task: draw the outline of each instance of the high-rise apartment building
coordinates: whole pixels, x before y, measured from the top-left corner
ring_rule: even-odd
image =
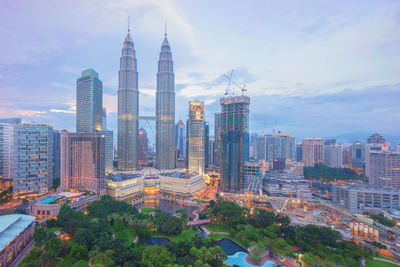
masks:
[[[365,164],[365,147],[363,143],[361,141],[357,140],[350,146],[350,150],[351,164],[353,167],[359,168],[363,168]]]
[[[173,169],[175,165],[175,148],[174,144],[175,136],[174,126],[175,120],[175,104],[174,77],[172,55],[169,43],[167,37],[166,32],[161,48],[158,64],[157,82],[156,101],[156,165],[158,169]]]
[[[204,153],[204,102],[196,101],[189,101],[189,117],[187,125],[188,133],[187,137],[188,141],[188,168],[191,173],[203,173],[205,168]]]
[[[103,85],[101,80],[99,79],[98,74],[94,69],[88,69],[81,72],[81,77],[77,79],[76,88],[76,132],[92,132],[102,129],[102,95]]]
[[[329,149],[328,151],[329,155],[329,159],[328,166],[332,168],[339,168],[343,167],[343,149],[342,144],[338,143],[332,143],[329,145]]]
[[[118,168],[121,170],[132,170],[138,167],[138,124],[139,102],[138,80],[137,63],[135,55],[134,45],[129,28],[127,35],[123,44],[122,53],[120,60],[119,80],[118,99]]]
[[[245,164],[249,159],[249,112],[250,98],[246,96],[234,96],[230,97],[225,97],[220,99],[221,109],[221,126],[222,148],[221,186],[223,191],[241,192],[243,190],[245,171]]]
[[[274,158],[278,158],[296,160],[296,145],[294,136],[283,133],[278,133],[271,135],[261,135],[257,136],[256,143],[256,160],[267,160],[271,165]]]
[[[296,159],[298,162],[302,162],[302,144],[298,144],[296,147]]]
[[[106,186],[105,183],[105,155],[104,151],[105,145],[105,138],[103,133],[70,133],[65,130],[61,130],[61,154],[60,158],[61,166],[61,186],[62,190],[77,189],[84,189],[101,195],[105,193]]]
[[[0,178],[2,185],[6,190],[12,181],[13,193],[14,197],[26,195],[46,193],[52,189],[53,185],[53,129],[50,125],[26,123],[0,123]]]
[[[177,158],[186,158],[186,133],[184,121],[180,120],[176,123],[175,128],[175,147],[177,155]]]
[[[374,185],[385,186],[390,186],[400,190],[400,152],[396,152],[384,150],[385,149],[379,150],[371,149],[367,151],[368,155],[366,162],[366,175],[369,179],[369,183]]]
[[[303,138],[302,149],[302,163],[303,161],[305,167],[312,167],[317,163],[323,163],[324,155],[324,150],[323,139],[319,138],[305,138],[304,140]]]
[[[148,166],[148,138],[146,130],[144,128],[140,128],[138,133],[139,133],[138,139],[139,157],[139,167],[143,168],[144,167]]]
[[[330,166],[330,155],[331,157],[330,150],[330,145],[336,143],[336,139],[324,139],[324,159],[323,161],[324,165],[329,166]]]
[[[346,149],[343,149],[343,167],[351,167],[351,163],[350,150]]]
[[[214,150],[213,152],[214,164],[219,170],[220,171],[222,160],[222,149],[221,130],[221,113],[215,113],[214,118]]]

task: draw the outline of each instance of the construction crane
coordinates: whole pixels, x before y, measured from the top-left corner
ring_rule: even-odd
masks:
[[[234,71],[232,68],[230,75],[231,76],[227,76],[225,73],[224,76],[225,77],[228,79],[228,86],[224,95],[227,96],[229,95],[230,86],[232,79],[233,71]]]

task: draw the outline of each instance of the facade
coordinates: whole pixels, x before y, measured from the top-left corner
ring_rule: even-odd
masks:
[[[172,55],[166,32],[161,48],[158,64],[157,82],[156,101],[156,165],[159,170],[169,169],[173,169],[175,165],[175,148],[174,144],[175,136],[175,131],[174,127],[175,119],[175,104],[174,77]]]
[[[351,167],[351,165],[350,150],[348,149],[343,149],[343,167]]]
[[[187,137],[188,141],[188,166],[189,172],[194,173],[203,173],[205,168],[204,150],[204,102],[194,101],[189,101],[189,118],[187,126],[188,128],[188,133]]]
[[[213,152],[214,156],[213,155],[214,160],[214,164],[220,171],[222,160],[222,149],[221,130],[221,113],[215,113],[214,118],[214,148]]]
[[[184,121],[180,120],[175,124],[175,147],[177,155],[177,158],[186,158],[186,147],[185,149],[186,143],[186,133]]]
[[[257,143],[257,139],[258,135],[256,133],[252,133],[250,136],[249,152],[249,156],[251,160],[255,160],[257,155],[257,151],[256,149]]]
[[[103,107],[102,110],[102,127],[103,131],[105,129],[107,129],[107,112],[105,107]]]
[[[271,164],[274,158],[291,159],[293,160],[296,159],[296,145],[294,136],[282,133],[279,133],[271,135],[261,135],[257,136],[256,143],[256,160],[266,160]]]
[[[391,187],[393,187],[400,190],[400,152],[396,152],[381,150],[369,150],[367,159],[366,164],[366,175],[369,179],[369,183],[372,185]]]
[[[138,167],[138,124],[139,102],[138,80],[137,63],[135,55],[134,44],[130,34],[130,30],[128,28],[128,33],[123,44],[122,55],[120,59],[119,82],[118,97],[118,168],[121,170],[132,170]]]
[[[60,179],[60,131],[53,130],[53,175],[54,179]]]
[[[35,217],[27,215],[21,214],[11,214],[0,216],[0,223],[1,221],[0,230],[0,266],[3,267],[10,266],[13,261],[31,241],[33,237],[35,230]]]
[[[60,158],[61,164],[61,186],[62,190],[78,189],[82,189],[96,193],[101,195],[105,194],[105,155],[104,151],[105,143],[105,138],[103,134],[99,133],[70,133],[65,130],[61,130],[61,154]]]
[[[81,72],[81,77],[77,79],[76,88],[76,132],[92,132],[102,129],[102,119],[103,115],[102,104],[102,94],[103,86],[102,81],[98,77],[98,73],[92,69],[88,69]]]
[[[245,167],[244,169],[245,162],[249,160],[249,112],[250,98],[246,96],[220,98],[221,110],[221,129],[222,151],[221,185],[223,191],[242,192],[244,184]]]
[[[202,174],[194,174],[180,170],[171,170],[169,171],[164,171],[159,174],[161,182],[160,192],[166,195],[179,196],[177,197],[187,198],[199,193],[205,189],[205,180]]]
[[[374,134],[367,139],[367,144],[385,144],[386,142],[383,136],[382,136],[378,134]]]
[[[146,167],[148,164],[148,139],[146,130],[144,128],[140,128],[138,133],[139,133],[138,139],[139,159],[139,166],[142,167]]]
[[[250,162],[245,162],[245,176],[250,176],[248,175],[255,176],[263,176],[263,174],[267,171],[265,167],[266,167],[261,160],[260,162],[248,161]]]
[[[65,203],[70,207],[75,210],[80,211],[84,211],[89,204],[100,199],[98,195],[94,193],[90,192],[81,192],[75,193],[69,192],[63,192],[59,193],[48,194],[36,199],[31,201],[30,210],[30,215],[35,216],[37,220],[41,220],[46,218],[51,220],[51,218],[56,219],[59,213],[61,206]]]
[[[11,124],[13,136],[8,136],[6,144],[9,154],[4,155],[9,164],[7,172],[13,178],[13,196],[16,197],[24,195],[41,194],[46,193],[53,188],[53,129],[51,126],[42,124],[21,123],[17,124]]]
[[[104,135],[105,149],[104,147],[105,163],[105,172],[108,173],[109,173],[113,172],[114,166],[113,168],[114,154],[114,149],[113,136],[113,132],[112,130],[104,129],[100,131],[96,131],[96,132],[101,134]]]
[[[305,167],[312,167],[317,163],[323,163],[324,156],[323,143],[323,139],[319,138],[305,138],[304,140],[303,138],[302,149],[302,163],[303,161]]]
[[[107,176],[106,181],[106,193],[112,197],[118,200],[122,200],[131,199],[141,196],[144,192],[144,177],[142,174],[134,173],[131,174],[127,173],[116,173]]]
[[[16,135],[14,131],[15,128],[13,123],[0,123],[0,190],[3,191],[13,186],[13,180],[16,175],[17,169],[17,164],[15,164],[17,155],[15,147],[15,141]]]
[[[298,162],[302,162],[302,144],[298,144],[296,147],[296,159]]]
[[[204,122],[204,161],[205,169],[207,169],[209,165],[209,152],[210,150],[209,145],[210,141],[209,132],[209,124],[206,122]]]
[[[361,213],[365,211],[381,212],[384,210],[389,210],[394,208],[398,208],[399,204],[399,191],[391,187],[376,186],[374,185],[359,184],[349,185],[351,184],[344,185],[332,184],[332,202],[336,205],[347,209],[351,212],[357,213]]]

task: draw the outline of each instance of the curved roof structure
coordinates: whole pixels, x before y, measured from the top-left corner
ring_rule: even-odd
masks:
[[[18,236],[22,232],[31,225],[31,223],[35,221],[35,217],[27,215],[21,214],[11,214],[7,215],[0,216],[0,251],[2,250]]]

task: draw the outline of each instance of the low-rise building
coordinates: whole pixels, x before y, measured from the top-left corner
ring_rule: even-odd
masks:
[[[35,216],[39,220],[44,219],[57,218],[61,206],[65,203],[73,209],[79,211],[84,211],[89,204],[95,201],[99,200],[99,196],[94,193],[90,192],[62,192],[60,193],[48,194],[36,199],[31,201],[30,215]]]
[[[394,208],[398,208],[399,204],[399,199],[400,193],[395,188],[391,187],[377,186],[373,185],[361,184],[353,184],[355,185],[348,184],[344,185],[332,184],[332,190],[333,198],[332,200],[335,205],[346,208],[351,212],[357,213],[361,213],[365,211],[381,212],[384,210],[389,210]]]
[[[161,187],[160,191],[165,194],[170,195],[186,198],[190,197],[199,192],[205,189],[205,180],[202,174],[195,174],[191,173],[181,170],[174,170],[170,171],[164,171],[160,173]]]
[[[284,170],[283,172],[271,171],[267,172],[263,179],[263,190],[267,192],[269,195],[284,196],[291,196],[301,198],[311,198],[312,196],[310,190],[310,186],[309,181],[298,175],[294,175],[290,174],[288,170]]]
[[[13,261],[19,254],[29,243],[32,240],[35,228],[35,222],[34,224],[35,217],[27,215],[21,214],[10,214],[1,216],[0,217],[0,266],[3,267],[9,266]]]
[[[106,194],[107,194],[116,199],[119,200],[133,199],[134,198],[140,196],[144,193],[144,177],[142,174],[134,173],[115,173],[106,176]]]

